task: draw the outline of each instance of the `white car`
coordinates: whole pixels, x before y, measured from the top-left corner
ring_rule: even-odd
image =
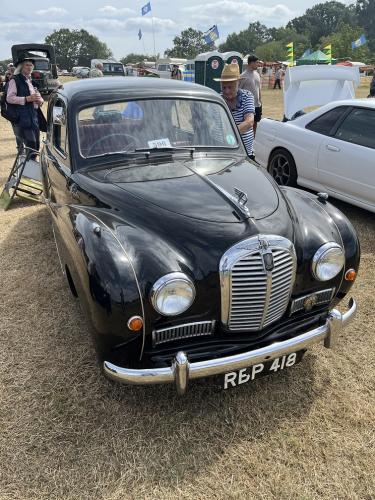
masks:
[[[267,169],[279,184],[289,186],[302,186],[318,191],[324,191],[334,197],[368,210],[375,212],[375,99],[349,99],[335,101],[288,121],[282,122],[265,118],[258,125],[255,144],[256,160]]]

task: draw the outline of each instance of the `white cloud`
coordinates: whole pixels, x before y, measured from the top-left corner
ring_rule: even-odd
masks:
[[[36,11],[36,14],[42,16],[48,15],[57,16],[63,16],[68,13],[66,9],[54,6],[49,7],[49,8]]]
[[[287,22],[296,14],[284,4],[278,4],[271,7],[258,4],[252,4],[245,1],[227,0],[220,0],[215,3],[209,3],[187,7],[183,9],[187,14],[190,14],[191,18],[200,22],[200,24],[205,21],[211,23],[210,26],[214,23],[225,25],[232,25],[239,19],[245,18],[250,22],[259,21],[263,23],[274,23],[281,24]]]
[[[152,19],[144,17],[133,17],[125,20],[112,19],[106,18],[100,19],[100,18],[88,20],[88,24],[92,27],[104,33],[113,32],[121,32],[126,33],[130,30],[137,30],[141,28],[145,31],[152,31]],[[154,17],[153,20],[153,24],[156,32],[172,29],[176,27],[175,22],[170,19]]]
[[[130,15],[134,14],[134,10],[129,8],[117,8],[113,6],[109,5],[107,5],[103,7],[98,9],[98,12],[102,13],[107,16],[114,17],[118,17],[126,15]]]

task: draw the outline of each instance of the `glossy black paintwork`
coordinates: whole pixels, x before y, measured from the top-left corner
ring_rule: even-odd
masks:
[[[197,340],[168,345],[153,356],[151,333],[155,328],[203,320],[217,320],[216,334],[213,341],[199,340],[198,351],[231,352],[246,345],[260,344],[285,335],[286,325],[292,335],[307,321],[319,322],[329,312],[327,307],[313,313],[314,319],[304,319],[303,312],[290,319],[287,314],[276,325],[258,334],[228,335],[220,323],[221,300],[218,267],[223,253],[237,242],[258,234],[278,234],[294,242],[297,256],[297,272],[293,296],[335,286],[341,299],[352,286],[342,281],[344,270],[350,267],[357,269],[359,262],[359,244],[354,229],[346,218],[330,204],[321,204],[315,195],[290,188],[280,189],[269,175],[247,159],[242,146],[235,151],[213,151],[197,152],[191,160],[189,153],[167,154],[150,159],[142,158],[83,162],[77,151],[75,123],[77,111],[86,106],[113,99],[169,96],[206,99],[222,102],[216,93],[195,85],[160,81],[160,86],[140,79],[128,84],[126,93],[114,77],[109,83],[81,82],[66,86],[58,96],[67,102],[70,151],[65,159],[49,144],[44,148],[42,159],[46,195],[48,199],[62,263],[93,327],[101,356],[118,360],[119,355],[129,365],[157,363],[180,347],[197,350]],[[175,318],[162,317],[152,308],[149,298],[152,284],[162,276],[175,271],[185,272],[196,285],[196,299],[189,310]],[[327,241],[335,241],[345,246],[347,264],[342,273],[330,282],[317,282],[311,274],[311,259],[318,248]],[[247,193],[250,217],[242,212],[229,196],[234,194],[234,186]],[[135,334],[127,329],[127,320],[135,314],[145,319],[145,331]]]

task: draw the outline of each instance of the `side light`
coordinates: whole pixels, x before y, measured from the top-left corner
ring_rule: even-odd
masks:
[[[135,332],[140,331],[143,327],[143,319],[139,316],[132,316],[128,321],[127,325],[129,329],[130,330]]]
[[[345,280],[348,281],[355,281],[355,280],[357,276],[357,272],[353,269],[349,269],[345,274]]]

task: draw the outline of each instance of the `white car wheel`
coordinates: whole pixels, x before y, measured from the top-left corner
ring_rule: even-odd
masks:
[[[296,166],[294,160],[292,156],[287,150],[279,148],[274,151],[271,155],[268,166],[268,171],[273,177],[279,185],[286,186],[297,186],[297,171]]]

